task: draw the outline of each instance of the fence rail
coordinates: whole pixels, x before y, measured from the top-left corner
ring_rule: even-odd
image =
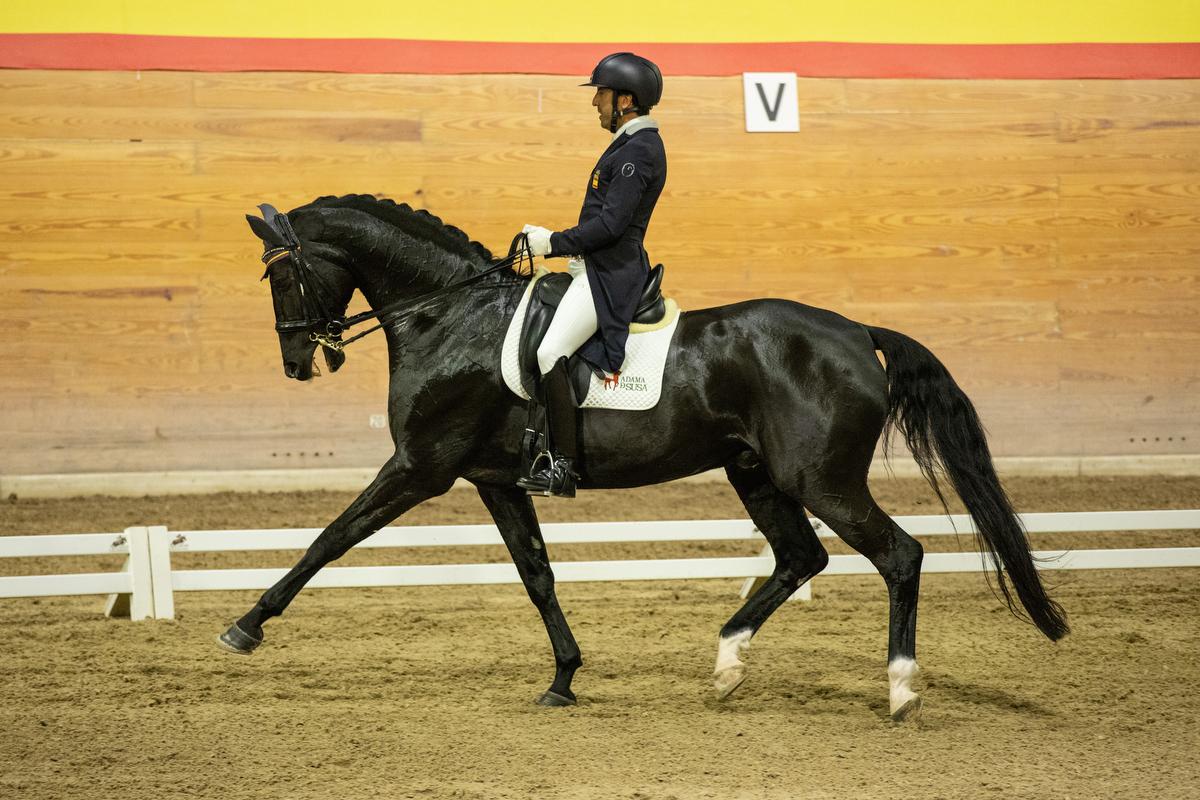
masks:
[[[321,529],[289,529],[222,531],[171,531],[161,525],[127,528],[125,533],[0,537],[0,557],[32,557],[125,554],[127,558],[121,572],[0,577],[0,597],[109,594],[107,613],[120,612],[126,601],[131,619],[173,618],[175,591],[258,590],[268,588],[286,573],[286,569],[178,569],[172,566],[173,553],[306,549]],[[775,567],[768,548],[760,556],[565,562],[554,563],[555,579],[562,582],[624,580],[744,578],[743,596]],[[553,523],[541,526],[549,544],[761,540],[761,535],[749,520]],[[411,566],[327,567],[307,584],[314,588],[516,583],[521,579],[512,564],[444,564]],[[1021,516],[1029,533],[1173,530],[1200,530],[1200,510],[1035,513]],[[1200,546],[1036,552],[1042,569],[1114,569],[1200,566]],[[383,548],[500,545],[502,540],[492,525],[386,527],[357,547]],[[895,518],[903,528],[914,536],[973,535],[972,522],[964,515],[920,515]],[[986,568],[977,552],[927,553],[922,572],[973,572]],[[823,575],[874,574],[875,568],[861,555],[833,555]],[[819,537],[835,536],[820,520],[812,520]],[[811,596],[809,583],[797,594]]]
[[[110,595],[104,613],[112,615],[127,615],[135,621],[155,616],[148,527],[129,527],[122,533],[68,534],[0,537],[0,557],[37,557],[126,555],[124,564],[119,572],[0,577],[0,598],[70,595]]]

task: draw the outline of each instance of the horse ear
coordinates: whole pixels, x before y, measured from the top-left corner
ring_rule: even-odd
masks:
[[[251,229],[257,237],[261,239],[266,245],[273,247],[282,246],[283,242],[277,231],[264,219],[247,214],[246,219]]]

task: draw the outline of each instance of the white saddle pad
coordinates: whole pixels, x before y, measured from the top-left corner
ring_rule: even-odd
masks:
[[[648,325],[632,324],[626,347],[625,359],[617,382],[607,381],[592,374],[588,395],[580,407],[589,408],[634,411],[653,409],[660,397],[666,357],[681,314],[675,300],[667,298],[665,302],[666,310],[661,322]],[[519,342],[530,297],[537,281],[550,272],[539,267],[510,321],[502,349],[502,374],[508,388],[522,399],[530,399],[521,385],[519,363]]]

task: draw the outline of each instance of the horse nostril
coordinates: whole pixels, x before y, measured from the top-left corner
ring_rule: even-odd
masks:
[[[288,379],[295,378],[298,372],[298,365],[293,362],[287,362],[285,365],[285,374]]]

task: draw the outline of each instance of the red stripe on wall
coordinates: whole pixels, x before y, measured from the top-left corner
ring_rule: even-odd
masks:
[[[364,73],[493,73],[586,74],[602,54],[630,48],[656,61],[667,74],[710,76],[733,75],[746,71],[783,71],[813,77],[963,78],[1200,78],[1200,43],[948,45],[827,43],[823,42],[745,44],[741,43],[645,44],[489,43],[411,40],[349,39],[279,39],[176,37],[109,34],[0,34],[0,67],[52,69],[246,71],[318,71]]]

